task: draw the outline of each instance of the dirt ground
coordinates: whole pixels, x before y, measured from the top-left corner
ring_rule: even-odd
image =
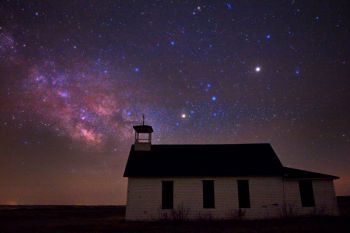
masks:
[[[242,221],[235,220],[229,221],[217,221],[211,222],[207,221],[193,222],[153,222],[149,223],[135,222],[127,222],[124,220],[125,206],[0,206],[0,233],[19,233],[23,232],[42,233],[83,233],[116,232],[129,233],[133,232],[178,233],[192,232],[197,233],[225,233],[232,232],[243,233],[264,232],[289,233],[304,232],[310,233],[315,232],[319,233],[328,232],[350,232],[350,197],[339,197],[338,200],[340,210],[342,215],[338,217],[309,217],[285,219]]]

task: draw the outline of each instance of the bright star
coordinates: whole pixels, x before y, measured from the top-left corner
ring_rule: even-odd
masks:
[[[234,9],[233,8],[233,5],[231,3],[227,3],[225,4],[227,9],[230,10]]]
[[[65,90],[63,91],[58,91],[58,95],[64,98],[65,98],[69,97],[69,92]]]
[[[260,72],[261,71],[261,67],[259,66],[258,65],[255,69],[256,72]]]
[[[182,112],[181,117],[183,119],[187,118],[187,116],[184,112],[183,114]]]

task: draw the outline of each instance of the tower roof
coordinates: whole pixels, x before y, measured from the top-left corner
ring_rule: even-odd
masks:
[[[133,127],[137,134],[138,133],[152,133],[153,131],[153,130],[152,126],[148,125],[145,125],[145,117],[143,113],[142,118],[142,124],[138,125],[134,125]]]
[[[138,133],[152,133],[153,131],[153,130],[152,126],[148,125],[144,125],[144,124],[142,125],[137,125],[133,126],[134,130]]]

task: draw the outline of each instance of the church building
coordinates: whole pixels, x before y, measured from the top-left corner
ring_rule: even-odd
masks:
[[[135,134],[135,143],[131,147],[124,175],[128,178],[126,220],[144,221],[163,220],[230,219],[256,219],[290,217],[305,215],[338,215],[338,210],[333,181],[339,177],[330,175],[297,169],[283,166],[270,144],[226,144],[184,145],[151,145],[152,126],[143,124],[134,126]]]

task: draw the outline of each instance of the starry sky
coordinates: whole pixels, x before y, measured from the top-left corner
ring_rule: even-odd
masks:
[[[336,183],[336,195],[350,195],[350,45],[350,1],[338,1],[163,1],[2,1],[0,6],[0,204],[126,204],[126,180],[122,175],[130,147],[134,140],[132,125],[139,123],[143,113],[147,124],[154,127],[153,144],[261,143],[270,142],[284,165],[340,176]]]

